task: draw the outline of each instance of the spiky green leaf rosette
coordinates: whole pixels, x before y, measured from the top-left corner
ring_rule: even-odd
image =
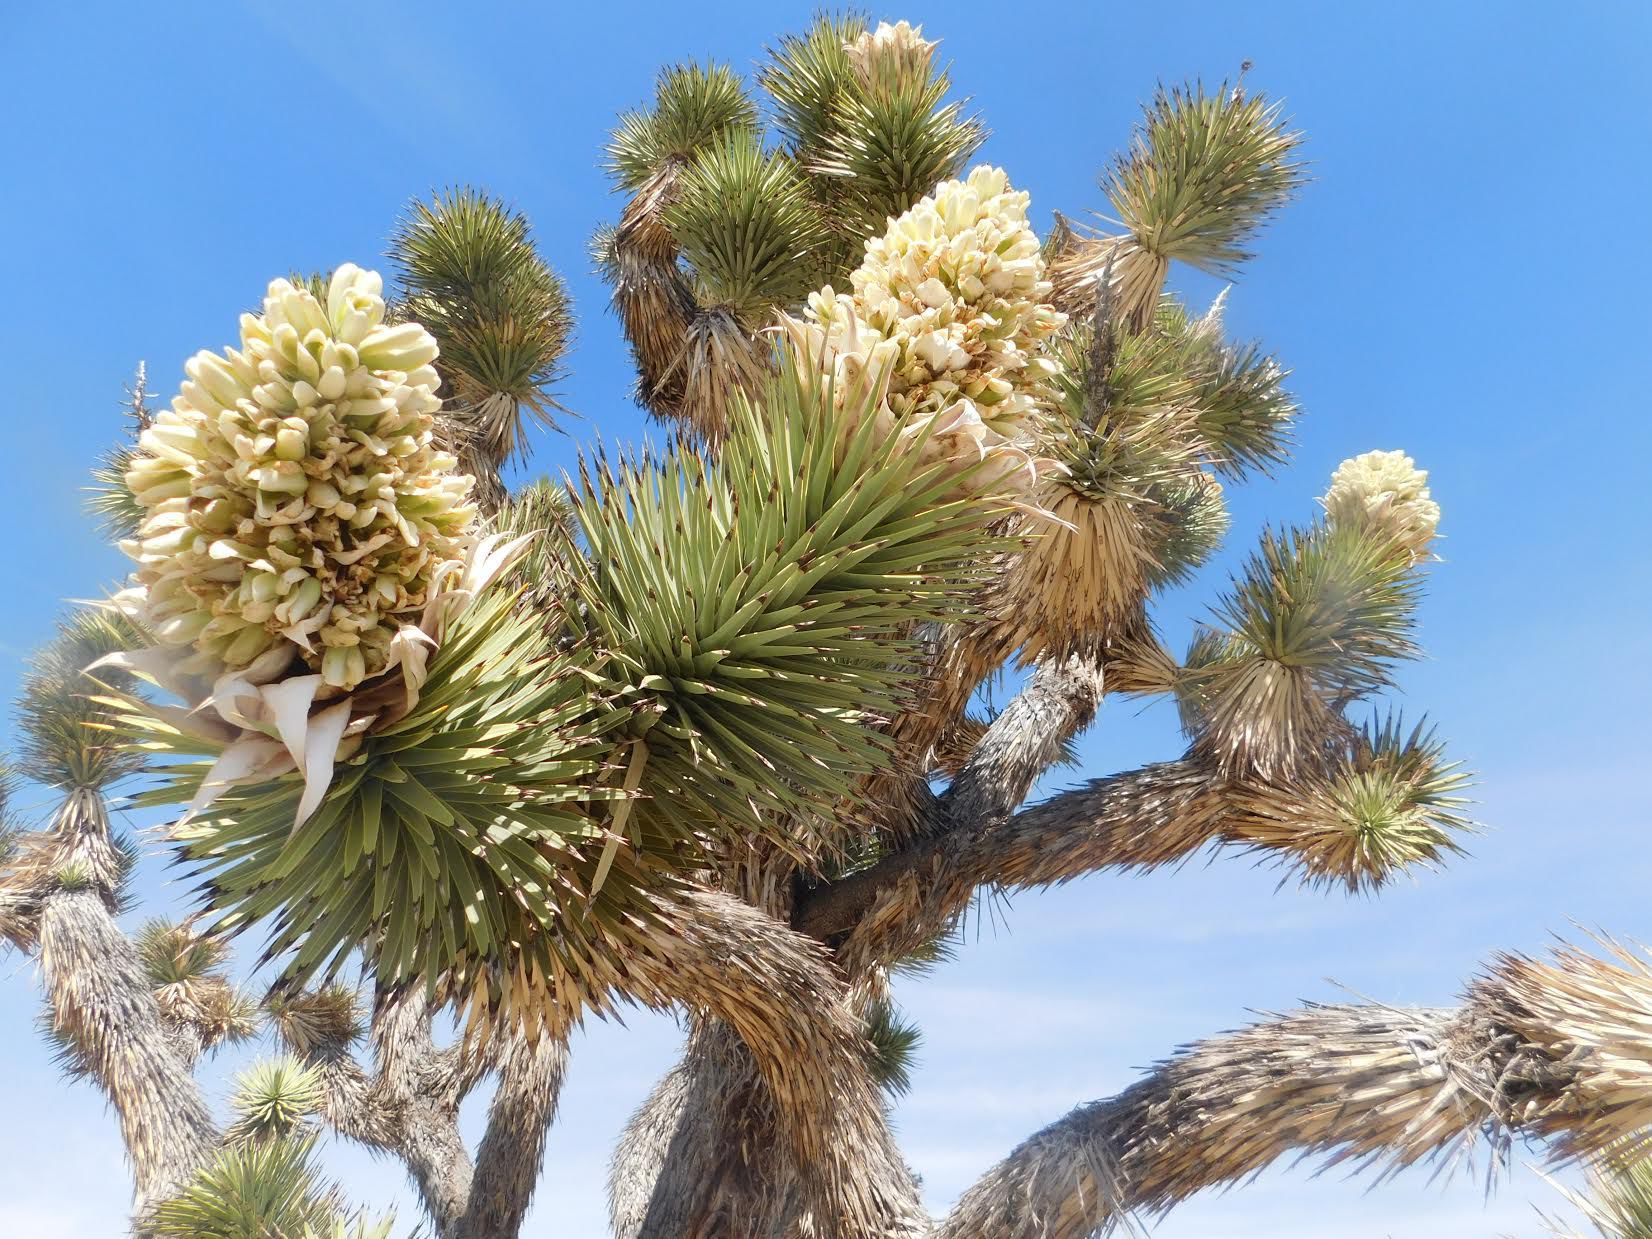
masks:
[[[1282,533],[1268,531],[1209,625],[1195,636],[1177,686],[1184,723],[1200,752],[1234,774],[1279,775],[1312,763],[1317,752],[1345,750],[1353,734],[1342,713],[1346,706],[1390,685],[1394,664],[1416,656],[1414,628],[1423,579],[1420,570],[1439,515],[1420,484],[1426,476],[1409,466],[1373,469],[1365,456],[1343,463],[1323,504],[1326,519]]]
[[[186,865],[203,879],[204,903],[217,915],[214,932],[236,932],[261,923],[269,930],[265,958],[280,961],[284,989],[335,974],[359,946],[383,983],[433,982],[445,993],[500,1009],[567,970],[582,971],[588,938],[638,912],[626,898],[648,880],[623,856],[597,901],[591,880],[604,833],[589,806],[613,793],[602,787],[608,718],[568,659],[551,651],[539,620],[516,610],[510,592],[490,590],[449,625],[411,712],[345,740],[314,812],[294,830],[305,781],[296,772],[274,777],[255,768],[246,780],[224,782],[219,772],[226,752],[244,739],[211,735],[190,720],[130,703],[120,721],[141,746],[174,759],[154,770],[161,784],[137,796],[138,804],[197,803],[197,809],[173,830]],[[200,793],[214,778],[222,783],[210,797]]]
[[[465,502],[471,483],[433,443],[437,345],[417,323],[385,326],[381,277],[348,264],[333,274],[324,303],[284,279],[271,282],[261,315],[242,315],[240,348],[192,357],[180,395],[140,437],[141,454],[127,471],[127,485],[149,512],[136,539],[121,545],[137,561],[136,588],[125,599],[165,646],[193,651],[175,669],[207,680],[256,666],[270,679],[297,661],[319,673],[328,689],[348,691],[391,666],[398,631],[414,622],[466,555],[473,509]]]
[[[1113,213],[1127,230],[1121,235],[1067,236],[1051,266],[1059,306],[1076,315],[1090,313],[1104,294],[1113,302],[1114,315],[1133,329],[1145,328],[1154,318],[1170,263],[1176,260],[1213,273],[1227,273],[1251,257],[1245,244],[1304,181],[1301,165],[1293,158],[1301,137],[1287,129],[1280,107],[1238,86],[1210,91],[1197,85],[1159,90],[1139,126],[1132,147],[1102,179]]]
[[[732,827],[740,838],[755,830],[805,859],[818,848],[808,824],[885,761],[888,742],[877,726],[907,703],[916,682],[917,650],[909,638],[914,625],[963,615],[979,575],[987,524],[1007,510],[1002,500],[958,493],[974,479],[946,456],[934,460],[917,414],[895,421],[871,389],[843,397],[815,371],[784,361],[759,402],[737,401],[734,427],[715,460],[685,448],[656,466],[643,461],[586,477],[576,506],[590,555],[574,566],[586,638],[610,657],[601,674],[611,695],[632,713],[628,731],[647,751],[633,825],[679,847]]]
[[[945,181],[866,244],[864,261],[851,275],[852,293],[837,293],[829,286],[811,295],[803,318],[786,318],[785,329],[794,353],[830,369],[840,399],[867,406],[882,438],[903,435],[928,458],[955,471],[964,492],[1027,493],[1038,479],[1039,463],[1034,457],[1043,406],[1051,400],[1055,363],[1043,354],[1043,344],[1066,320],[1051,306],[1039,243],[1026,220],[1029,195],[1011,190],[1003,170],[982,165],[962,181]]]
[[[1041,481],[1035,505],[1055,516],[1010,564],[992,608],[1025,661],[1080,649],[1115,648],[1144,629],[1144,606],[1152,589],[1184,579],[1218,547],[1228,525],[1220,474],[1236,477],[1281,460],[1295,405],[1283,388],[1284,370],[1256,347],[1229,344],[1222,332],[1222,296],[1205,316],[1194,318],[1169,297],[1161,300],[1155,320],[1139,332],[1120,322],[1084,320],[1069,324],[1052,347],[1059,369],[1045,449],[1064,466]]]

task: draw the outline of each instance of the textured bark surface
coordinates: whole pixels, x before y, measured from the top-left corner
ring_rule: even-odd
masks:
[[[750,1188],[794,1178],[816,1232],[822,1239],[919,1235],[927,1225],[914,1186],[895,1145],[868,1064],[868,1046],[848,992],[821,945],[735,896],[698,892],[688,897],[679,920],[642,944],[633,966],[641,985],[662,1004],[681,1004],[717,1021],[687,1058],[689,1107],[717,1106],[709,1118],[696,1112],[693,1123],[709,1122],[719,1163],[705,1193],[713,1202],[740,1197],[725,1221],[706,1215],[702,1204],[668,1206],[700,1228],[682,1233],[708,1236],[743,1232],[719,1229],[763,1214],[776,1203]],[[678,1184],[693,1181],[694,1173],[668,1164],[662,1173]],[[625,1191],[626,1200],[652,1191],[639,1188]],[[669,1126],[668,1118],[651,1118],[651,1125]]]
[[[662,419],[679,417],[683,407],[685,369],[681,364],[687,336],[697,306],[679,267],[676,244],[661,216],[674,197],[682,161],[668,161],[631,197],[612,238],[613,302],[630,343],[638,373],[637,400]]]
[[[39,925],[40,961],[46,996],[55,1027],[68,1038],[86,1069],[112,1103],[133,1168],[136,1213],[140,1218],[150,1206],[175,1192],[208,1160],[218,1147],[219,1133],[188,1063],[178,1055],[161,1017],[133,943],[116,927],[100,890],[83,888],[54,890],[43,898]]]
[[[1027,1140],[969,1190],[935,1233],[937,1239],[1077,1239],[1100,1234],[1130,1213],[1159,1214],[1202,1189],[1243,1180],[1286,1154],[1320,1154],[1389,1171],[1489,1142],[1499,1157],[1515,1134],[1546,1138],[1561,1159],[1598,1152],[1621,1139],[1641,1138],[1652,1114],[1652,974],[1643,961],[1620,952],[1615,963],[1564,950],[1553,963],[1510,957],[1499,958],[1459,1008],[1408,1011],[1372,1005],[1311,1008],[1192,1046],[1120,1096],[1082,1106]]]

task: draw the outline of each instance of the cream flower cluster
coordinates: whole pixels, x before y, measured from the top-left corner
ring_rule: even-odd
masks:
[[[869,86],[884,72],[891,73],[898,81],[921,73],[926,76],[936,42],[922,39],[922,26],[915,27],[903,20],[893,25],[881,21],[875,30],[869,30],[843,46],[857,79],[865,86]]]
[[[141,453],[125,477],[148,514],[137,537],[122,546],[137,562],[136,587],[127,594],[164,646],[194,648],[178,669],[206,679],[250,666],[300,659],[331,689],[348,691],[388,666],[392,639],[462,565],[472,542],[471,478],[457,473],[455,459],[433,444],[437,344],[418,324],[385,325],[381,276],[347,264],[332,276],[324,302],[282,278],[270,283],[261,315],[242,315],[240,349],[199,353],[186,364],[187,379],[173,403],[140,438]]]
[[[1430,497],[1426,472],[1415,467],[1413,459],[1401,451],[1374,451],[1343,461],[1333,474],[1330,488],[1320,501],[1332,522],[1347,524],[1357,523],[1384,531],[1418,558],[1426,556],[1440,521],[1440,507]]]
[[[848,408],[870,399],[883,432],[921,443],[925,456],[971,472],[962,485],[971,493],[1026,494],[1049,463],[1033,458],[1043,409],[1051,401],[1056,362],[1043,355],[1043,345],[1066,321],[1052,306],[1039,242],[1026,220],[1029,195],[1011,190],[1004,171],[983,164],[962,181],[947,181],[889,225],[884,236],[867,240],[862,265],[850,275],[852,293],[838,293],[829,286],[810,296],[803,319],[788,318],[784,326],[795,350],[809,363],[828,367]]]

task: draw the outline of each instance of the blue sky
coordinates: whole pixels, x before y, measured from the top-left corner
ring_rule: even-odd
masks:
[[[1575,922],[1651,939],[1644,758],[1649,677],[1646,363],[1652,252],[1644,227],[1652,186],[1652,10],[1639,4],[1184,4],[1174,6],[913,4],[878,15],[923,22],[994,133],[982,154],[1032,193],[1036,222],[1102,207],[1094,178],[1158,80],[1221,79],[1252,59],[1252,87],[1282,98],[1308,137],[1314,182],[1268,234],[1229,299],[1230,329],[1263,339],[1289,363],[1304,412],[1294,465],[1235,492],[1229,553],[1159,609],[1165,631],[1180,641],[1265,522],[1304,518],[1338,459],[1371,448],[1403,447],[1431,471],[1446,538],[1421,620],[1429,658],[1405,670],[1397,700],[1412,714],[1428,711],[1481,777],[1474,855],[1371,900],[1302,892],[1230,854],[1142,878],[1103,875],[1015,903],[943,970],[898,992],[928,1037],[898,1128],[937,1210],[1027,1133],[1079,1102],[1115,1091],[1173,1046],[1305,999],[1443,1004],[1493,949],[1534,949]],[[539,435],[530,475],[567,466],[582,442],[641,438],[623,343],[585,254],[592,229],[618,212],[596,162],[615,112],[646,100],[658,65],[691,56],[749,65],[774,35],[805,23],[808,5],[331,5],[295,0],[277,5],[17,4],[0,39],[0,214],[8,295],[0,305],[10,476],[0,495],[9,604],[0,614],[0,698],[15,695],[21,654],[44,639],[68,598],[86,597],[125,571],[79,510],[87,466],[118,433],[120,389],[141,357],[164,399],[193,350],[221,346],[272,275],[376,259],[408,198],[459,181],[485,185],[529,213],[549,261],[567,277],[581,323],[561,398],[581,415],[568,437]],[[114,1124],[91,1089],[63,1086],[31,1031],[38,998],[28,961],[0,963],[0,1112],[25,1118],[0,1125],[0,1233],[39,1239],[119,1233],[129,1190]],[[1377,1188],[1307,1164],[1189,1204],[1153,1231],[1161,1239],[1537,1235],[1554,1192],[1519,1165],[1487,1203],[1473,1175],[1442,1186],[1415,1172]],[[673,1021],[651,1016],[583,1035],[528,1236],[599,1236],[606,1148],[678,1046]],[[1103,774],[1180,751],[1171,711],[1115,704],[1082,744],[1083,774]],[[362,1202],[408,1201],[397,1167],[336,1146],[329,1163]],[[137,879],[148,910],[182,897],[153,855]],[[1189,296],[1208,298],[1218,285],[1178,275]],[[211,1069],[218,1095],[237,1057]]]

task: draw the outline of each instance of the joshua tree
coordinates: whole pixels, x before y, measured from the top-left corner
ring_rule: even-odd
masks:
[[[968,164],[981,136],[918,30],[840,18],[780,41],[755,76],[774,129],[739,76],[715,65],[666,70],[652,106],[621,119],[608,159],[627,204],[595,246],[638,365],[638,398],[677,431],[667,451],[585,461],[574,480],[508,492],[499,471],[524,448],[523,420],[550,421],[569,308],[519,214],[471,189],[415,205],[391,243],[396,286],[357,266],[273,281],[232,349],[197,354],[169,410],[133,400],[139,435],[102,465],[96,506],[138,565],[128,587],[66,629],[24,692],[23,771],[65,795],[53,822],[17,839],[0,878],[0,932],[40,958],[53,1036],[114,1104],[133,1162],[140,1232],[253,1234],[346,1223],[308,1164],[312,1123],[404,1162],[438,1236],[514,1236],[529,1205],[574,1023],[629,1002],[688,1014],[688,1047],[628,1126],[611,1171],[614,1232],[621,1236],[1078,1237],[1248,1175],[1293,1149],[1397,1167],[1519,1133],[1548,1141],[1560,1158],[1601,1153],[1652,1124],[1652,970],[1625,951],[1493,960],[1452,1010],[1315,1006],[1181,1051],[1124,1094],[1080,1106],[1012,1151],[937,1221],[889,1134],[884,1090],[900,1087],[913,1035],[890,1006],[892,974],[936,959],[978,895],[1177,861],[1212,842],[1275,858],[1306,882],[1366,890],[1456,852],[1464,778],[1428,729],[1367,711],[1407,657],[1440,512],[1410,457],[1382,450],[1344,462],[1315,510],[1266,535],[1180,659],[1155,635],[1154,597],[1209,557],[1225,533],[1224,487],[1286,462],[1294,409],[1281,363],[1166,289],[1172,263],[1228,275],[1301,181],[1295,132],[1246,84],[1161,90],[1102,186],[1120,232],[1089,234],[1062,218],[1041,241],[1005,170]],[[1022,804],[1111,695],[1174,697],[1189,741],[1182,755]],[[127,936],[115,923],[126,862],[102,793],[123,776],[138,807],[173,806],[170,847],[201,885],[186,921]],[[229,1125],[214,1119],[191,1071],[202,1054],[266,1021],[285,1053],[247,1079]],[[267,993],[243,998],[220,971],[229,940],[258,932]],[[459,1139],[459,1103],[491,1081],[488,1129],[474,1150]],[[1007,668],[1021,688],[993,718],[969,713],[977,688]]]

